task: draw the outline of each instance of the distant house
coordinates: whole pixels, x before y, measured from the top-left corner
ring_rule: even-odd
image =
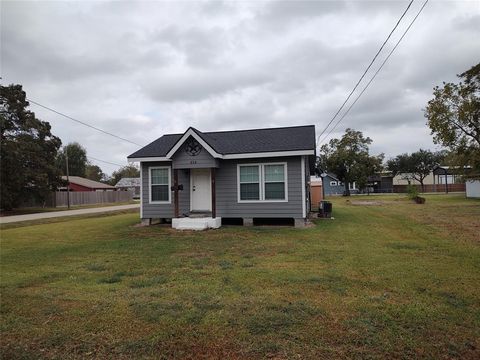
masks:
[[[308,179],[314,174],[315,164],[315,126],[304,126],[228,131],[202,132],[191,127],[183,134],[167,134],[127,157],[130,162],[139,162],[141,175],[141,203],[140,216],[144,224],[150,224],[153,218],[172,222],[172,227],[179,229],[204,229],[210,227],[216,228],[220,226],[222,219],[239,221],[247,226],[269,219],[287,219],[297,226],[304,226],[308,216],[309,202]]]
[[[117,189],[113,186],[92,180],[77,176],[69,176],[69,185],[70,191],[113,191]],[[68,187],[63,187],[59,189],[62,191],[66,191]],[[67,181],[67,176],[62,176],[63,181]]]
[[[345,192],[345,187],[344,183],[337,178],[335,174],[327,173],[327,176],[323,178],[325,196],[338,195],[343,195]],[[349,184],[349,189],[352,194],[359,193],[355,182]]]
[[[424,185],[442,185],[449,184],[464,183],[463,177],[464,173],[468,173],[470,167],[466,167],[463,169],[456,167],[446,166],[442,165],[438,165],[425,177],[423,181]],[[398,174],[393,177],[393,185],[420,185],[420,182],[417,180],[412,178],[411,174],[405,173],[407,174]]]
[[[139,198],[140,196],[140,178],[122,178],[115,184],[115,188],[119,189],[120,190],[129,190],[133,191],[133,197],[135,198]]]

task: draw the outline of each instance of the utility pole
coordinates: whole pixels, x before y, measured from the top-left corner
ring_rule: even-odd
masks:
[[[69,192],[70,194],[69,177],[69,173],[68,156],[68,151],[66,146],[64,149],[65,155],[66,165],[66,169],[67,187],[67,206],[69,210],[70,208],[70,199]]]

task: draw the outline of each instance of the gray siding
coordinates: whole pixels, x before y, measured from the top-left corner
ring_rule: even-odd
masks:
[[[302,177],[307,175],[301,173],[301,156],[296,157],[251,159],[233,160],[219,160],[219,167],[216,171],[216,199],[217,217],[242,217],[257,218],[261,217],[288,218],[303,218],[302,183]],[[287,162],[288,198],[288,202],[272,202],[238,203],[237,181],[237,163],[266,163],[268,162]],[[172,166],[170,162],[141,163],[143,190],[142,198],[143,202],[143,218],[170,218],[174,216],[173,193],[172,194],[172,204],[149,204],[148,171],[148,166]],[[188,213],[190,209],[190,171],[182,168],[179,172],[179,184],[183,184],[184,190],[179,192],[180,214]],[[306,161],[305,166],[308,172],[308,162]],[[173,183],[173,171],[172,173],[172,185]]]
[[[301,185],[302,177],[300,156],[296,157],[231,160],[220,160],[220,169],[217,169],[216,176],[217,215],[221,217],[277,217],[302,218],[302,189]],[[288,202],[268,202],[246,203],[238,203],[237,181],[237,164],[246,163],[264,163],[267,162],[287,162],[288,196]]]
[[[336,185],[334,186],[330,185],[331,180],[332,181],[336,181],[337,183],[337,180],[329,176],[327,176],[323,179],[324,187],[324,191],[326,196],[331,195],[343,195],[345,188],[343,184],[341,185]]]
[[[149,204],[149,173],[148,168],[152,166],[172,166],[171,162],[151,162],[145,163],[141,163],[142,179],[142,209],[143,211],[142,218],[172,218],[174,215],[174,204],[173,191],[171,194],[171,204]],[[190,173],[188,169],[178,170],[179,184],[183,184],[184,190],[179,192],[179,210],[180,214],[187,213],[190,211],[189,189],[190,185]],[[171,168],[171,172],[172,186],[173,184],[173,171]]]
[[[192,156],[186,153],[185,149],[188,139],[177,151],[172,157],[173,167],[178,169],[201,168],[205,168],[218,167],[218,160],[212,157],[208,151],[203,148],[199,154],[195,156]]]

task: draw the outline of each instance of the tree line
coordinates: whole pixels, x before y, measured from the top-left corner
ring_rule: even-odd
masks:
[[[424,179],[436,165],[445,162],[461,171],[468,168],[470,176],[480,177],[480,63],[459,75],[459,83],[444,83],[434,88],[433,97],[423,111],[435,143],[444,146],[446,151],[436,152],[422,149],[411,154],[405,153],[388,160],[384,164],[384,154],[370,155],[369,149],[372,139],[364,136],[362,132],[348,129],[340,139],[333,139],[321,147],[317,163],[318,170],[332,172],[344,183],[346,196],[350,193],[348,184],[354,182],[362,189],[367,186],[369,176],[386,169],[394,174],[406,174],[422,184]],[[37,118],[33,112],[28,110],[29,104],[21,85],[0,86],[0,209],[10,209],[27,199],[44,200],[48,194],[64,184],[61,177],[66,174],[66,156],[69,161],[69,175],[89,178],[93,180],[107,182],[113,185],[123,177],[139,177],[139,169],[131,165],[120,168],[108,177],[100,167],[89,162],[86,149],[77,143],[70,143],[63,147],[60,138],[52,134],[50,124]]]
[[[114,186],[122,177],[139,177],[140,175],[138,167],[134,165],[126,165],[113,172],[111,176],[106,175],[99,166],[91,163],[88,159],[86,148],[77,142],[73,142],[64,146],[59,150],[55,159],[56,165],[62,175],[66,175],[67,158],[68,156],[68,174],[71,176],[80,176],[92,180],[106,183]]]
[[[435,143],[441,145],[446,149],[437,152],[421,149],[412,153],[403,153],[384,162],[384,154],[370,155],[369,149],[372,139],[363,135],[363,133],[349,128],[340,139],[331,139],[328,144],[321,146],[317,162],[317,172],[322,173],[327,171],[335,174],[338,179],[344,183],[346,196],[350,195],[349,184],[355,182],[361,191],[367,187],[369,177],[383,171],[390,171],[393,176],[400,174],[408,181],[417,180],[424,188],[424,179],[439,165],[444,164],[454,167],[457,174],[473,177],[480,177],[480,63],[458,76],[460,80],[458,84],[444,82],[442,86],[435,86],[433,96],[423,111]]]
[[[68,155],[68,168],[70,176],[79,176],[115,185],[123,177],[139,177],[139,169],[133,165],[129,165],[122,167],[113,173],[110,177],[105,174],[100,167],[89,162],[86,149],[78,143],[70,143],[62,147],[62,142],[60,138],[52,134],[50,124],[37,118],[34,112],[28,110],[29,104],[21,85],[0,86],[0,209],[9,210],[26,200],[33,199],[42,202],[52,192],[65,185],[61,175],[66,175],[66,159]]]

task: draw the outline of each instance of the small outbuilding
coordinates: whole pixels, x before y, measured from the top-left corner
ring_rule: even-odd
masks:
[[[472,178],[466,180],[466,197],[469,198],[480,198],[480,178]]]
[[[319,207],[319,204],[323,199],[322,181],[321,177],[314,176],[310,176],[310,195],[311,201],[310,203],[311,207],[310,211],[317,211]]]

